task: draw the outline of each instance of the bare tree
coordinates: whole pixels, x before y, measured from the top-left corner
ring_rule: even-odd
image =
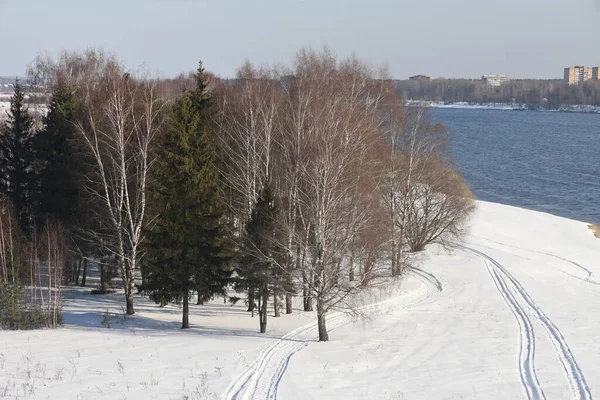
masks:
[[[152,141],[160,130],[163,122],[163,110],[165,103],[158,94],[156,81],[151,79],[135,79],[113,60],[107,60],[91,58],[86,70],[81,74],[84,78],[80,86],[82,107],[81,116],[74,122],[91,158],[91,173],[85,185],[93,199],[102,204],[102,214],[105,224],[94,233],[97,240],[102,240],[118,261],[124,285],[126,301],[126,312],[130,315],[134,313],[133,300],[136,276],[139,266],[144,235],[143,228],[146,216],[146,198],[148,173],[153,161],[151,149]]]
[[[440,124],[432,125],[427,108],[418,107],[405,110],[401,123],[392,125],[391,140],[392,145],[389,169],[385,181],[386,200],[394,226],[393,230],[399,239],[396,249],[398,258],[406,247],[412,251],[420,251],[428,244],[434,241],[460,237],[463,225],[473,208],[472,196],[465,182],[448,159],[447,148],[449,140],[446,128]]]
[[[238,71],[236,84],[226,87],[219,97],[219,109],[216,117],[224,166],[223,171],[228,187],[231,206],[239,231],[242,232],[262,189],[271,176],[274,165],[274,155],[278,141],[279,132],[276,125],[278,112],[278,94],[274,73],[267,69],[257,69],[247,61]]]
[[[44,244],[45,252],[43,259],[47,277],[47,323],[49,328],[55,328],[60,324],[61,291],[68,252],[65,233],[60,223],[53,219],[49,219],[42,234],[42,240]]]
[[[272,266],[278,281],[273,287],[274,307],[278,310],[279,293],[286,293],[286,307],[291,313],[291,299],[296,287],[302,287],[305,310],[312,310],[313,299],[316,303],[320,341],[328,340],[326,316],[331,309],[352,309],[355,295],[372,287],[390,273],[383,257],[389,252],[394,277],[402,273],[406,251],[420,248],[433,241],[443,241],[448,237],[459,235],[472,206],[469,190],[447,157],[447,133],[441,126],[430,124],[426,110],[406,108],[384,71],[377,71],[354,57],[340,61],[329,51],[302,50],[291,69],[256,69],[247,63],[241,68],[236,82],[222,88],[217,124],[223,152],[222,171],[227,180],[232,219],[241,238],[259,193],[268,182],[279,202],[277,247],[286,254],[279,261],[265,254],[253,254],[254,261]],[[260,301],[262,314],[267,308],[263,289]],[[250,304],[252,309],[253,295],[250,288]]]
[[[445,246],[449,241],[460,240],[464,233],[465,224],[474,207],[471,193],[464,181],[449,162],[439,158],[432,158],[426,163],[424,172],[410,190],[409,197],[417,198],[406,210],[406,215],[404,215],[406,244],[411,251],[422,251],[429,243],[438,242]]]
[[[279,112],[279,93],[276,86],[277,82],[273,71],[266,69],[257,69],[247,62],[238,71],[236,84],[224,88],[218,97],[218,112],[215,119],[222,152],[221,170],[227,185],[226,191],[229,201],[230,211],[236,231],[236,236],[241,239],[259,194],[272,175],[275,154],[279,145],[279,132],[276,125]],[[252,312],[254,305],[254,289],[251,285],[248,289],[248,310]],[[276,289],[273,300],[277,303],[278,294]],[[277,305],[275,304],[276,316],[279,316]]]
[[[19,247],[21,241],[20,234],[13,208],[7,200],[2,199],[0,202],[0,266],[2,269],[2,281],[7,283],[9,282],[13,284],[16,282],[18,273]]]
[[[302,249],[303,255],[298,258],[306,293],[316,300],[320,341],[328,340],[325,316],[332,308],[348,304],[347,300],[381,276],[380,269],[375,266],[364,271],[357,280],[350,281],[350,272],[353,268],[352,252],[357,246],[357,236],[367,227],[374,217],[373,208],[367,206],[377,190],[376,178],[379,164],[376,144],[380,141],[379,124],[376,112],[381,93],[373,72],[365,65],[353,58],[340,62],[329,52],[318,53],[308,50],[299,53],[294,74],[295,90],[302,93],[293,93],[290,122],[295,124],[287,129],[301,140],[290,142],[302,148],[289,151],[289,160],[297,164],[290,168],[289,192],[297,194],[295,218],[287,218],[288,231],[293,233],[294,249]],[[293,104],[300,99],[305,100],[304,105]]]
[[[15,215],[9,202],[3,200],[0,204],[0,264],[2,271],[0,278],[0,326],[12,329],[35,329],[43,327],[56,328],[60,324],[61,290],[67,253],[65,235],[61,227],[57,222],[49,220],[42,234],[38,236],[38,230],[34,228],[26,241],[19,230]]]

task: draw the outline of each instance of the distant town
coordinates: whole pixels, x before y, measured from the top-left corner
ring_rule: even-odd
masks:
[[[434,78],[428,75],[420,74],[412,76],[407,80],[396,80],[396,87],[399,94],[408,100],[431,103],[508,104],[517,109],[544,109],[570,111],[589,110],[596,113],[600,108],[600,67],[573,66],[564,68],[562,78],[554,79],[513,79],[506,75],[483,74],[480,79],[458,79]]]
[[[413,75],[406,79],[393,79],[398,94],[407,100],[432,103],[509,104],[515,105],[519,108],[560,110],[572,106],[591,106],[596,111],[600,106],[600,66],[573,66],[564,68],[562,78],[552,79],[518,79],[500,74],[483,74],[480,79],[437,78],[424,74]],[[14,90],[15,77],[0,77],[0,119],[6,116],[4,110],[8,109],[8,101]],[[18,78],[24,88],[30,103],[45,103],[44,96],[37,96],[40,88],[34,89],[27,78]],[[234,84],[236,79],[223,79],[224,84]]]
[[[600,67],[593,67],[576,66],[564,68],[563,81],[569,85],[577,85],[589,81],[600,81]],[[482,75],[481,81],[491,87],[498,87],[512,80],[507,75]],[[409,80],[416,81],[434,81],[433,77],[426,75],[414,75],[409,78]]]

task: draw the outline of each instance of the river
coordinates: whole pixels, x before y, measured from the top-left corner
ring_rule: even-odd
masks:
[[[600,115],[550,112],[456,109],[432,109],[432,119],[448,127],[452,135],[451,153],[459,166],[477,199],[532,209],[582,221],[600,223]]]

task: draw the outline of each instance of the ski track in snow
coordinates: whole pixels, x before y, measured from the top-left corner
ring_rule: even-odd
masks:
[[[436,287],[437,291],[440,292],[443,290],[443,286],[439,279],[432,274],[423,270],[419,268],[413,267],[409,267],[409,271],[419,278],[423,278]]]
[[[518,322],[520,333],[520,337],[519,346],[520,344],[519,370],[522,382],[527,393],[528,399],[546,399],[545,395],[541,387],[534,367],[535,343],[533,327],[530,320],[525,311],[519,304],[507,286],[505,279],[498,274],[497,270],[493,269],[484,257],[484,262],[498,290],[501,294]]]
[[[488,262],[492,265],[491,271],[495,276],[494,280],[497,286],[500,282],[499,289],[503,296],[511,292],[515,293],[525,304],[537,320],[541,323],[554,346],[557,355],[560,361],[572,391],[574,399],[583,400],[591,400],[592,396],[586,380],[560,331],[533,300],[519,282],[499,263],[487,254],[472,248],[464,246],[458,246],[482,258],[490,270]],[[539,385],[534,369],[531,376],[526,355],[530,353],[532,357],[534,353],[533,347],[535,343],[535,338],[531,329],[531,342],[526,345],[533,349],[526,349],[526,354],[523,358],[523,343],[521,343],[520,366],[521,377],[529,399],[544,397],[530,397],[534,394],[532,383]],[[522,310],[514,296],[510,295],[513,305]],[[533,368],[533,359],[531,359],[531,368]],[[539,388],[541,396],[543,396],[543,391]],[[528,319],[524,312],[525,318],[521,322]],[[524,366],[528,370],[522,370]],[[521,339],[523,342],[523,333]]]
[[[291,358],[294,354],[314,341],[317,331],[317,322],[313,322],[300,327],[284,336],[276,343],[268,348],[253,362],[251,366],[234,381],[227,389],[221,398],[225,400],[243,400],[264,399],[273,400],[277,399],[277,390]],[[410,267],[409,272],[426,285],[426,289],[423,294],[427,296],[434,292],[441,292],[443,288],[442,283],[433,275],[416,267]],[[346,313],[336,312],[328,317],[327,321],[328,329],[332,330],[350,322],[350,318]],[[368,311],[385,305],[390,308],[398,307],[397,298],[390,299],[360,307],[360,311]],[[417,301],[422,300],[419,296]]]
[[[600,285],[600,282],[593,280],[592,277],[593,274],[591,270],[576,262],[568,259],[564,257],[560,256],[554,254],[541,251],[523,248],[518,246],[508,244],[490,239],[483,237],[477,236],[478,238],[497,244],[507,247],[514,248],[519,250],[526,251],[551,257],[561,260],[574,266],[581,270],[585,273],[586,277],[582,278],[563,271],[562,272],[576,279],[595,285]]]

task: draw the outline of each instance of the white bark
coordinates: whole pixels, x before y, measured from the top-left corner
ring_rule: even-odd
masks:
[[[87,82],[84,110],[84,119],[76,122],[77,129],[84,142],[93,161],[93,174],[87,187],[92,196],[103,204],[103,213],[107,218],[107,248],[118,258],[125,291],[128,314],[133,314],[133,294],[143,238],[143,228],[146,216],[146,198],[148,174],[153,162],[150,149],[152,141],[161,128],[162,123],[164,102],[158,95],[154,81],[146,79],[137,81],[118,66],[110,63],[102,70],[98,80],[93,79]]]

